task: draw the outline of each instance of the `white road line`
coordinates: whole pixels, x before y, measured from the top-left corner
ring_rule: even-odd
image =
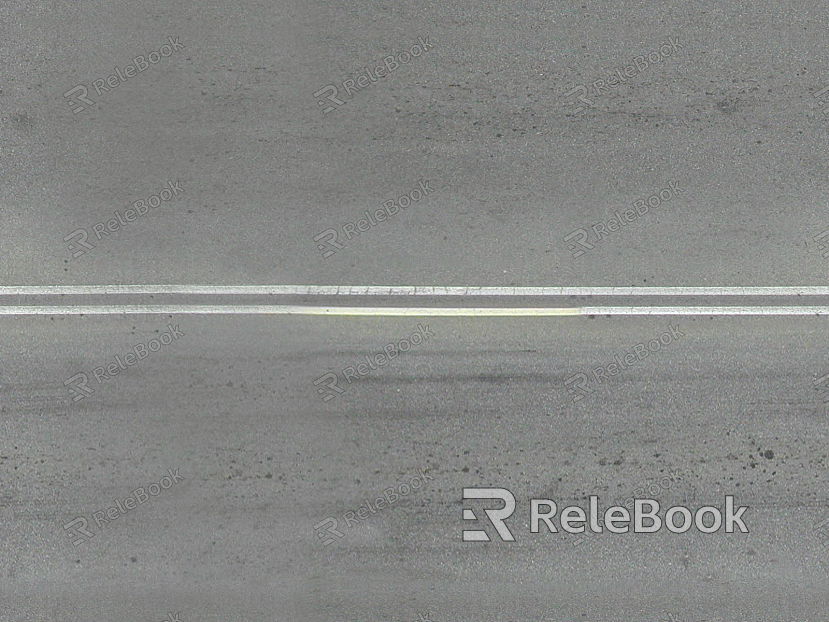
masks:
[[[794,315],[798,316],[817,315],[829,315],[829,306],[738,306],[678,306],[656,307],[625,307],[619,306],[597,307],[583,307],[579,308],[580,315],[695,315],[728,316],[740,315],[763,316]]]
[[[116,305],[94,306],[0,306],[0,315],[106,315],[129,314],[261,314],[284,315],[376,316],[549,316],[580,315],[579,308],[540,308],[532,309],[510,308],[423,308],[401,307],[335,307],[288,305],[188,305]]]
[[[0,286],[0,296],[65,295],[181,294],[188,295],[298,295],[321,296],[494,296],[513,297],[536,296],[622,296],[829,296],[829,286],[737,287],[496,287],[432,286],[346,286],[286,285],[83,285],[56,286]]]
[[[443,316],[506,317],[584,316],[591,315],[660,315],[671,316],[696,315],[723,316],[746,315],[750,316],[807,315],[829,315],[829,306],[714,306],[624,307],[620,306],[557,308],[446,308],[392,307],[336,307],[281,305],[103,305],[99,306],[0,306],[0,315],[90,315],[185,314],[212,315],[239,314],[361,316],[390,316],[439,317]]]

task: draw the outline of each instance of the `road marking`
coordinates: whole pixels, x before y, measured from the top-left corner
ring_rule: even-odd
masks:
[[[290,305],[188,305],[117,305],[93,306],[0,306],[0,315],[106,315],[129,314],[241,314],[307,315],[355,316],[573,316],[580,315],[579,308],[428,308],[406,307],[333,307]]]
[[[829,306],[714,306],[624,307],[620,306],[557,308],[438,308],[416,307],[335,307],[288,305],[112,305],[90,306],[0,306],[0,315],[97,315],[180,314],[216,315],[235,314],[361,316],[398,316],[431,317],[451,316],[494,317],[532,317],[610,315],[659,315],[672,316],[695,315],[722,316],[747,315],[753,316],[806,315],[829,315]]]
[[[455,297],[499,297],[503,298],[580,296],[609,297],[651,296],[656,297],[689,296],[703,297],[772,296],[793,298],[803,296],[829,296],[829,286],[775,287],[497,287],[373,286],[259,285],[57,285],[53,286],[0,286],[0,296],[16,297],[53,295],[86,296],[150,295],[271,296],[333,296],[392,297],[396,296]],[[10,305],[0,306],[0,315],[95,315],[144,314],[262,314],[285,315],[376,316],[399,316],[536,317],[602,315],[707,315],[711,316],[738,315],[828,315],[829,307],[788,305],[784,306],[659,306],[523,307],[404,307],[382,306],[351,307],[308,305],[250,304],[210,305],[182,304],[141,305]]]
[[[518,297],[537,296],[553,297],[558,296],[604,296],[613,297],[648,296],[829,296],[829,286],[733,287],[488,287],[440,286],[328,286],[306,285],[79,285],[55,286],[0,286],[0,296],[53,295],[83,295],[172,294],[195,295],[296,295],[319,296],[488,296]]]
[[[814,315],[829,315],[829,306],[738,306],[682,306],[652,307],[623,307],[619,306],[599,307],[579,307],[580,315],[698,315],[721,316],[747,315],[760,316],[795,315],[799,316]]]

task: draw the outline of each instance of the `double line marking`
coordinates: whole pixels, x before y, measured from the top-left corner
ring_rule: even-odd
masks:
[[[281,296],[391,298],[395,297],[466,298],[497,297],[501,306],[485,307],[346,306],[311,304],[152,304],[38,305],[8,304],[0,305],[0,315],[133,315],[138,314],[261,315],[394,316],[430,317],[544,317],[610,315],[691,315],[730,316],[829,315],[829,306],[804,305],[797,299],[804,296],[829,298],[829,287],[817,286],[782,287],[493,287],[265,285],[87,285],[83,286],[0,286],[0,298],[27,298],[45,296],[69,296],[78,298],[141,295],[160,295],[232,297],[241,296]],[[625,306],[621,305],[565,307],[557,306],[524,307],[508,305],[510,298],[569,297],[573,296],[615,298],[640,297],[693,297],[697,298],[752,297],[775,297],[789,300],[777,305],[657,306]]]

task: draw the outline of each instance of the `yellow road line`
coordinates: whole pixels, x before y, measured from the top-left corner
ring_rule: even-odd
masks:
[[[577,316],[581,313],[579,308],[436,308],[414,307],[357,307],[281,305],[115,305],[81,306],[0,306],[0,315],[107,315],[130,314],[241,314],[360,316],[403,316],[422,317],[455,316],[492,317],[515,316],[525,317],[542,316]]]

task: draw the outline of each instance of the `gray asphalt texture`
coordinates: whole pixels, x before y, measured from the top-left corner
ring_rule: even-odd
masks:
[[[17,361],[3,371],[3,620],[78,620],[100,615],[161,620],[169,610],[187,619],[411,620],[428,611],[433,620],[663,620],[669,612],[683,620],[820,620],[826,610],[827,557],[812,526],[829,515],[825,485],[827,408],[812,381],[829,366],[824,318],[552,318],[535,319],[204,317],[4,318],[3,359]],[[600,535],[577,545],[575,535],[529,534],[527,510],[530,497],[584,504],[591,493],[608,503],[673,472],[682,479],[656,495],[661,504],[720,505],[726,493],[748,507],[749,534]],[[461,489],[467,486],[504,486],[514,493],[520,506],[511,522],[518,542],[461,543]],[[660,337],[669,321],[686,335],[599,386],[575,404],[563,381],[577,371],[606,365],[638,343]],[[360,379],[326,404],[312,383],[326,372],[338,372],[416,331],[424,323],[435,336]],[[93,389],[94,393],[73,404],[62,382],[76,373],[110,362],[164,332],[170,322],[185,335]],[[435,479],[323,546],[313,526],[329,516],[339,517],[423,471]],[[91,516],[165,475],[170,467],[186,479],[108,524],[96,525]],[[86,516],[95,535],[74,548],[64,525],[78,516]]]
[[[157,620],[179,612],[181,622],[224,620],[394,621],[573,621],[819,621],[829,619],[829,550],[822,548],[813,526],[827,517],[827,405],[814,380],[829,372],[826,318],[336,318],[179,316],[0,317],[0,622],[117,618]],[[828,261],[815,237],[829,228],[826,97],[829,6],[789,2],[477,2],[139,1],[127,3],[8,0],[0,5],[0,283],[5,285],[90,284],[261,284],[647,286],[824,285]],[[656,497],[667,505],[721,505],[725,494],[748,506],[749,534],[604,534],[577,544],[575,535],[529,534],[529,498],[554,498],[561,507],[599,495],[603,505],[674,471],[682,478]],[[463,487],[506,487],[516,495],[515,542],[462,543]],[[313,526],[407,481],[426,469],[427,484],[323,546]],[[669,321],[687,335],[602,383],[576,403],[565,383],[666,332]],[[414,332],[427,323],[435,336],[324,401],[313,381],[362,362]],[[171,322],[183,335],[73,402],[65,382],[162,335]],[[185,479],[99,528],[91,517],[167,474],[177,468]],[[91,84],[167,43],[170,36],[186,46],[99,96]],[[409,48],[427,37],[432,49],[350,96],[341,84]],[[93,229],[171,182],[184,192],[97,240]],[[681,192],[598,241],[592,228],[675,182]],[[429,195],[348,240],[342,228],[419,186],[431,186]],[[598,95],[593,85],[673,39],[673,53]],[[76,547],[64,525],[84,515],[95,535]],[[324,115],[313,93],[336,83],[342,103]],[[95,103],[74,115],[65,93],[82,83]],[[332,227],[342,247],[325,259],[313,237]],[[75,258],[65,238],[81,228],[93,247]],[[565,237],[581,228],[591,235],[577,258]],[[579,113],[569,91],[584,84],[592,104]]]

